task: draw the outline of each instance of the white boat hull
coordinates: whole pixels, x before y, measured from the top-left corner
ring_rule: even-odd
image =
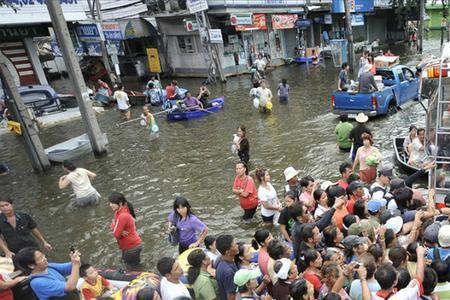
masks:
[[[49,159],[50,160],[56,162],[62,162],[66,160],[71,160],[78,157],[88,153],[92,151],[91,145],[87,134],[84,134],[77,137],[71,139],[64,142],[45,149],[45,151]]]

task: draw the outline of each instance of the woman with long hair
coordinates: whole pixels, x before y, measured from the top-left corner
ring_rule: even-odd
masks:
[[[258,204],[258,196],[256,188],[252,177],[248,175],[248,168],[245,162],[239,161],[236,165],[235,169],[236,175],[233,185],[233,193],[239,197],[240,205],[243,210],[244,210],[244,214],[242,218],[245,223],[249,223],[253,217],[256,211]]]
[[[114,213],[114,217],[111,226],[112,231],[118,243],[119,247],[122,252],[122,259],[126,264],[135,266],[140,264],[140,253],[142,250],[142,241],[136,230],[135,220],[136,216],[133,206],[125,197],[122,193],[114,192],[109,197],[109,205]]]
[[[182,196],[177,196],[173,204],[173,211],[169,214],[168,218],[169,224],[169,230],[177,229],[179,233],[179,254],[190,248],[195,248],[200,246],[203,242],[208,233],[208,228],[199,218],[195,216],[193,212],[190,204],[187,199]],[[200,234],[198,237],[198,232]]]
[[[303,278],[309,281],[314,287],[314,292],[316,296],[318,296],[320,289],[322,285],[321,281],[322,277],[321,269],[323,261],[321,255],[316,249],[310,249],[305,252],[304,257],[302,261],[302,271],[304,271]]]
[[[188,272],[187,278],[188,284],[192,285],[194,290],[195,299],[200,300],[205,300],[218,299],[218,289],[216,280],[209,274],[207,270],[211,263],[211,259],[205,254],[203,250],[199,249],[195,249],[188,255],[187,260],[190,265]]]
[[[377,172],[377,165],[381,162],[382,158],[380,151],[375,147],[373,145],[373,139],[370,133],[363,133],[361,136],[363,142],[363,146],[359,147],[357,151],[353,166],[353,170],[354,172],[359,164],[359,176],[362,181],[370,185],[376,178]]]
[[[69,174],[60,177],[59,182],[59,188],[63,189],[71,185],[76,197],[74,204],[81,207],[93,204],[98,204],[100,197],[100,195],[95,188],[91,184],[90,180],[95,178],[96,174],[86,169],[82,168],[77,168],[73,162],[69,161],[63,161],[63,169]]]
[[[264,169],[257,169],[255,173],[256,180],[260,183],[258,190],[258,197],[261,204],[261,213],[262,219],[266,225],[278,225],[278,221],[280,214],[281,209],[281,205],[278,199],[276,191],[270,182],[270,176],[268,170]]]
[[[249,141],[248,140],[246,136],[246,127],[242,125],[240,125],[237,129],[237,134],[239,138],[239,139],[236,144],[236,148],[238,152],[239,159],[245,163],[246,164],[248,164],[250,157],[249,153],[250,149]]]
[[[248,244],[240,242],[238,245],[239,252],[238,255],[236,255],[234,260],[236,265],[241,269],[248,269],[252,270],[254,269],[259,267],[256,263],[252,263],[252,258],[253,256],[251,251],[252,247],[250,244]]]
[[[267,248],[269,244],[273,239],[272,234],[266,229],[259,229],[255,231],[254,238],[252,241],[252,247],[257,250],[259,249],[258,262],[259,267],[263,275],[268,275],[268,268],[267,268],[270,257],[268,253]]]

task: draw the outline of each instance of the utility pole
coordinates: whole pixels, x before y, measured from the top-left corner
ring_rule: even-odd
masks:
[[[344,4],[345,12],[345,16],[348,45],[348,61],[350,68],[350,69],[353,74],[355,73],[354,66],[354,48],[353,35],[351,21],[351,16],[350,12],[349,1],[347,0],[343,0]]]
[[[210,41],[209,40],[209,32],[210,26],[208,18],[205,13],[205,11],[201,11],[200,16],[201,14],[201,23],[198,22],[200,27],[199,30],[205,30],[208,36],[206,41],[205,41],[211,60],[212,63],[215,64],[216,70],[218,70],[221,82],[226,82],[226,78],[219,56],[219,51],[217,45],[211,45]],[[197,21],[199,19],[196,12]]]
[[[421,53],[422,53],[423,47],[423,39],[424,21],[424,0],[420,0],[419,3],[420,7],[419,8],[419,17],[418,36],[419,41],[418,48],[418,52]]]
[[[108,74],[108,77],[111,83],[114,83],[110,61],[105,42],[103,33],[102,33],[100,38],[100,42],[102,54],[102,58],[104,63],[105,68]],[[91,6],[90,1],[91,0],[88,0],[88,1],[90,8],[92,7],[91,11],[92,17],[95,21],[95,22],[99,24],[100,30],[102,30],[102,22],[103,22],[101,9],[101,5],[100,0],[93,0],[94,3]],[[95,9],[97,11],[96,14],[96,18],[94,13]]]
[[[1,62],[0,65],[0,76],[5,87],[8,95],[12,104],[11,109],[13,114],[17,119],[20,124],[22,130],[22,134],[25,144],[26,151],[32,163],[34,169],[39,172],[43,172],[51,167],[50,163],[41,142],[37,131],[34,126],[26,107],[23,102],[20,95],[13,78],[5,63]]]
[[[74,93],[78,103],[80,112],[88,134],[92,148],[95,154],[102,154],[107,152],[106,145],[108,142],[105,134],[103,135],[96,118],[95,113],[89,100],[89,96],[78,61],[76,57],[65,18],[61,6],[60,1],[46,1],[46,3],[56,36],[63,55],[70,79],[73,85]]]

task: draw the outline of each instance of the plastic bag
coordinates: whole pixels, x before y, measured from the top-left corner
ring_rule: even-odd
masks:
[[[259,108],[260,102],[259,98],[255,97],[254,99],[253,97],[253,106],[257,109]]]
[[[267,101],[265,107],[267,110],[272,110],[273,105],[271,101]]]

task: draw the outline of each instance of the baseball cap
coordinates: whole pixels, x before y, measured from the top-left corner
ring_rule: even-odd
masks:
[[[360,188],[364,186],[362,182],[358,180],[351,182],[347,188],[348,193],[352,193],[354,191],[358,188]]]
[[[425,229],[423,237],[424,237],[424,240],[430,243],[437,243],[438,241],[438,234],[441,227],[441,225],[440,224],[435,222],[436,223],[431,224]]]
[[[255,279],[260,276],[261,276],[261,273],[259,269],[250,270],[248,269],[239,269],[235,274],[233,280],[235,285],[236,284],[239,288],[239,286],[243,286],[250,280]]]
[[[394,176],[393,172],[393,168],[389,167],[382,167],[378,169],[378,172],[381,176],[382,175],[389,177],[393,177]]]
[[[380,219],[381,224],[386,224],[386,223],[389,219],[397,216],[401,216],[401,212],[397,209],[387,209],[381,214]]]
[[[450,225],[444,225],[439,229],[438,236],[438,241],[440,246],[443,247],[450,247]]]
[[[342,242],[345,248],[350,249],[351,249],[355,246],[361,244],[363,244],[368,241],[366,237],[361,237],[354,235],[348,235],[347,238],[346,236]]]
[[[388,229],[392,229],[394,232],[396,234],[400,232],[402,228],[403,224],[403,220],[401,216],[396,216],[387,220],[386,224],[385,222],[385,227]]]
[[[402,188],[406,187],[405,182],[403,179],[399,178],[395,178],[390,181],[390,189],[391,191]]]
[[[378,212],[381,208],[381,206],[382,206],[380,201],[372,200],[370,201],[369,201],[367,205],[368,211],[374,213]]]

